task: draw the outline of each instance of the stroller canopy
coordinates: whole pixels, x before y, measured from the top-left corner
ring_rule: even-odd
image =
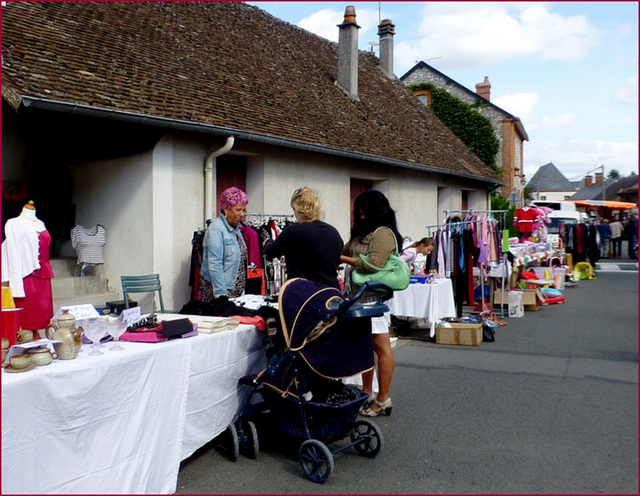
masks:
[[[329,313],[346,300],[338,289],[296,277],[286,282],[281,289],[279,296],[279,309],[285,341],[287,348],[301,356],[315,373],[326,378],[337,379],[348,377],[369,370],[373,367],[373,344],[370,318],[350,319],[337,317],[325,322]]]

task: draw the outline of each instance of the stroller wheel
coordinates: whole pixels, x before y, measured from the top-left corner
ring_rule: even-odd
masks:
[[[379,427],[369,419],[356,420],[350,434],[351,441],[354,443],[354,448],[360,455],[373,458],[379,453],[384,443],[383,435]]]
[[[308,480],[318,483],[324,483],[331,474],[334,467],[334,460],[331,452],[324,443],[314,439],[306,440],[300,447],[299,454],[299,460],[304,473]]]
[[[259,447],[258,434],[255,425],[252,421],[248,420],[242,422],[242,429],[243,433],[242,438],[241,449],[244,455],[251,459],[255,459],[257,456],[259,451]]]
[[[227,428],[222,434],[222,445],[224,449],[225,453],[230,460],[235,462],[239,456],[239,440],[237,430],[234,424],[230,424]]]

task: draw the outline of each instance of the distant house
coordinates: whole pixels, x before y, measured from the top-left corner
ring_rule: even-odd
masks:
[[[217,214],[217,195],[231,183],[245,189],[249,197],[248,211],[257,215],[291,214],[289,199],[292,191],[306,183],[320,192],[326,221],[336,226],[345,241],[350,233],[350,207],[355,196],[366,188],[384,191],[398,215],[400,232],[415,239],[426,234],[425,226],[441,221],[445,210],[488,207],[488,188],[502,181],[414,98],[392,73],[393,35],[390,22],[381,22],[381,57],[357,49],[356,12],[348,12],[340,26],[340,44],[333,43],[240,2],[8,2],[2,8],[3,183],[25,194],[3,198],[3,205],[18,207],[27,199],[35,200],[38,215],[53,234],[54,256],[65,255],[70,225],[104,225],[106,233],[104,272],[113,291],[120,291],[119,276],[125,274],[160,273],[167,307],[178,308],[188,300],[192,234]],[[54,306],[63,301],[54,284]],[[516,148],[514,162],[520,163],[521,150]]]
[[[567,179],[557,168],[553,163],[547,163],[539,168],[527,183],[526,186],[530,191],[533,200],[542,201],[562,201],[567,200],[577,192],[579,186],[579,182],[573,182]]]
[[[521,204],[523,197],[524,178],[523,165],[523,144],[529,139],[523,124],[520,119],[490,102],[490,95],[491,85],[487,76],[482,83],[477,83],[475,93],[426,63],[421,61],[412,68],[400,78],[407,86],[425,83],[430,83],[445,90],[460,100],[470,105],[481,103],[478,107],[478,112],[490,120],[496,136],[499,142],[499,150],[496,157],[496,164],[502,172],[502,178],[505,184],[500,188],[499,192],[514,204]],[[430,91],[417,91],[416,95],[424,105],[430,105]]]
[[[587,174],[582,182],[578,191],[570,197],[570,200],[603,200],[603,192],[604,194],[604,200],[638,203],[638,175],[622,177],[616,180],[610,179],[603,179],[602,172],[597,172],[594,179],[591,174]]]

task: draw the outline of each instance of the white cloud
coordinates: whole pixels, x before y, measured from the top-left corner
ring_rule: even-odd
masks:
[[[615,92],[614,97],[615,100],[625,105],[632,106],[638,106],[638,77],[636,76],[631,78],[630,78]]]
[[[519,93],[512,95],[506,95],[492,99],[492,103],[513,115],[520,118],[523,122],[530,117],[539,99],[538,93],[533,92],[528,93]]]
[[[344,8],[339,9],[325,9],[315,12],[299,21],[297,25],[302,28],[315,34],[334,42],[338,42],[339,30],[337,25],[341,23],[344,17]],[[360,28],[358,35],[360,40],[377,40],[378,12],[374,9],[362,9],[360,8],[356,10],[356,21]]]
[[[608,142],[597,140],[572,139],[564,142],[547,142],[537,141],[525,144],[525,161],[524,170],[527,180],[531,178],[538,168],[551,161],[569,180],[578,180],[591,170],[604,164],[606,176],[610,170],[615,169],[623,175],[628,175],[631,171],[638,172],[638,142]]]
[[[519,57],[534,56],[544,60],[577,61],[584,59],[592,47],[598,43],[601,32],[583,16],[564,16],[550,11],[551,4],[536,2],[428,2],[423,8],[422,17],[417,40],[402,47],[408,53],[398,53],[398,64],[407,69],[413,65],[415,58],[423,60],[434,57],[443,57],[439,65],[447,68],[456,67],[483,66],[495,64]]]

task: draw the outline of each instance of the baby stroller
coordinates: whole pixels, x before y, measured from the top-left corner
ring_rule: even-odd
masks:
[[[306,477],[313,482],[324,483],[331,474],[334,467],[333,455],[352,447],[362,456],[374,458],[383,446],[382,432],[376,424],[368,419],[358,419],[358,414],[368,395],[338,380],[372,369],[374,365],[371,331],[371,317],[380,316],[389,309],[383,302],[394,294],[390,287],[378,282],[368,282],[350,299],[346,299],[338,290],[297,277],[286,282],[281,289],[278,301],[285,349],[276,350],[267,345],[268,364],[266,369],[258,374],[241,378],[240,383],[254,387],[238,421],[230,427],[231,437],[236,446],[231,449],[237,453],[240,448],[251,458],[257,456],[258,448],[256,428],[250,418],[256,414],[268,411],[277,425],[279,432],[287,437],[304,440],[299,449],[299,462]],[[366,291],[376,291],[379,296],[375,303],[357,303]],[[351,441],[332,452],[326,445],[348,437]],[[264,401],[260,403],[252,403],[251,398],[257,391]]]

